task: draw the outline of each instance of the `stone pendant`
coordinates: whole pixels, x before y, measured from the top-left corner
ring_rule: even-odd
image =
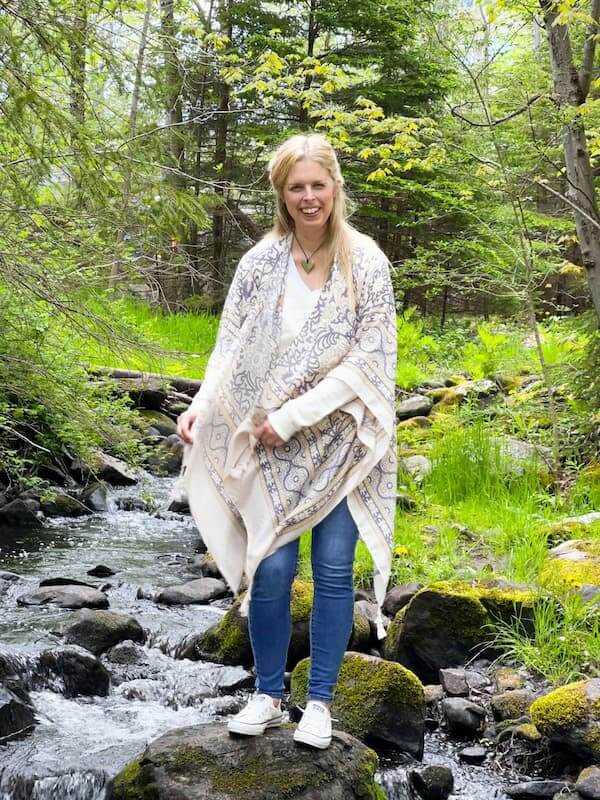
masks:
[[[306,273],[310,273],[313,269],[315,265],[314,262],[309,259],[310,258],[306,258],[302,260],[301,265],[304,270]]]

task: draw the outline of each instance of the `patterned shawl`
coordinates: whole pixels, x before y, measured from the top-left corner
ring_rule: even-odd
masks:
[[[381,610],[390,574],[396,497],[396,467],[394,414],[396,354],[396,315],[387,259],[370,239],[357,235],[351,250],[356,309],[350,307],[345,279],[336,261],[316,305],[299,334],[285,352],[279,353],[282,307],[291,239],[265,239],[252,248],[241,260],[228,293],[215,346],[208,365],[205,381],[216,384],[216,397],[201,425],[195,426],[194,443],[187,455],[185,481],[192,514],[209,551],[234,592],[238,593],[244,572],[250,585],[241,612],[246,613],[254,574],[261,560],[322,520],[344,498],[374,561],[374,590]],[[327,374],[347,383],[358,396],[314,425],[303,429],[279,448],[264,447],[253,435],[253,428],[284,403],[313,387]],[[378,635],[385,636],[380,610]]]

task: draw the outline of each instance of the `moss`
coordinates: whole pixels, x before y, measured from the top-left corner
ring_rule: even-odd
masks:
[[[293,623],[309,620],[313,602],[314,587],[312,582],[299,579],[295,579],[292,585],[291,598],[291,615]]]
[[[246,621],[239,615],[239,607],[242,599],[240,597],[218,623],[206,631],[199,641],[198,646],[199,650],[202,654],[209,653],[214,654],[215,659],[222,663],[235,664],[248,661],[243,656],[250,647]]]
[[[424,689],[419,679],[410,671],[394,661],[373,660],[354,653],[346,653],[342,661],[332,707],[332,714],[339,719],[343,729],[355,736],[362,739],[373,730],[373,724],[379,708],[393,706],[397,711],[414,709],[418,713],[424,706]],[[291,685],[291,701],[296,704],[302,704],[306,699],[310,659],[305,659],[297,665],[292,674]]]
[[[515,737],[523,739],[530,742],[537,742],[543,737],[534,724],[530,723],[522,723],[514,728],[513,733]]]
[[[150,775],[146,774],[142,768],[142,758],[137,758],[129,764],[114,778],[113,793],[116,800],[158,800],[158,789],[152,785],[152,780]]]
[[[585,688],[585,680],[561,687],[538,699],[533,703],[530,710],[533,722],[540,732],[551,737],[555,732],[585,723],[588,713],[588,705]]]
[[[360,611],[355,610],[353,617],[353,628],[348,649],[363,651],[368,649],[371,633],[370,623],[366,617]]]
[[[578,588],[585,584],[600,586],[600,564],[593,560],[572,561],[564,559],[551,558],[546,561],[538,578],[538,583],[546,589],[560,594],[570,590]]]
[[[402,421],[398,423],[397,428],[401,430],[426,429],[430,428],[432,424],[428,418],[424,416],[420,416],[407,419]]]

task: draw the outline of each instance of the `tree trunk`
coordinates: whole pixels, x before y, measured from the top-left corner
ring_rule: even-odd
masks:
[[[88,22],[87,15],[87,0],[76,0],[73,7],[73,16],[72,38],[69,44],[69,67],[70,89],[69,105],[74,124],[71,129],[71,145],[75,154],[81,157],[82,141],[82,131],[85,119],[86,67],[87,33]],[[81,200],[80,191],[80,171],[76,159],[72,173],[73,182],[78,206]]]
[[[563,144],[568,186],[567,196],[578,208],[574,211],[577,234],[592,300],[599,322],[600,318],[600,217],[584,127],[580,117],[565,125],[563,133]],[[592,0],[591,14],[596,24],[590,25],[582,62],[582,73],[578,74],[575,64],[568,27],[557,23],[558,15],[553,0],[541,0],[550,52],[555,93],[559,107],[569,107],[576,108],[584,103],[590,87],[591,64],[593,64],[598,20],[600,16],[600,0]]]
[[[131,156],[131,140],[135,137],[137,129],[137,116],[145,53],[148,41],[148,32],[153,0],[146,0],[146,5],[136,63],[135,78],[131,101],[128,125],[128,155]],[[122,225],[117,235],[117,253],[110,272],[109,287],[114,288],[123,276],[123,266],[119,254],[120,250],[119,246],[124,240],[127,230],[127,210],[129,203],[131,190],[132,166],[129,157],[125,163],[124,177],[121,206],[122,216]]]
[[[315,18],[315,10],[317,0],[310,0],[309,7],[308,27],[307,36],[307,57],[313,57],[314,53],[314,47],[318,32],[318,27]],[[301,128],[308,128],[308,109],[301,105],[299,111],[298,123]],[[312,75],[307,75],[305,79],[303,90],[307,91],[310,87],[312,83]]]

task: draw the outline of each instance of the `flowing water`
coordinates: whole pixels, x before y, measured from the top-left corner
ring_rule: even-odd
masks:
[[[199,633],[220,619],[226,602],[215,606],[160,606],[138,594],[140,586],[148,594],[166,586],[196,577],[186,572],[186,560],[194,551],[198,536],[189,517],[165,513],[127,512],[115,510],[78,519],[52,519],[43,530],[3,529],[0,534],[0,569],[13,571],[22,576],[0,596],[0,652],[19,665],[19,674],[30,675],[30,694],[40,722],[28,737],[0,746],[0,800],[105,800],[108,781],[151,740],[174,728],[213,721],[241,708],[245,698],[239,687],[253,683],[250,675],[243,669],[172,658],[178,644],[191,633]],[[60,680],[35,675],[36,653],[62,644],[56,632],[74,612],[50,606],[24,607],[16,605],[16,597],[37,587],[41,578],[68,577],[102,585],[109,582],[110,610],[134,616],[149,633],[146,646],[122,646],[123,657],[101,658],[111,673],[111,687],[107,697],[65,697]],[[484,767],[465,767],[458,763],[452,745],[436,734],[428,736],[424,763],[450,765],[455,775],[455,795],[470,800],[502,798],[503,777]],[[383,755],[377,778],[390,800],[406,800],[413,797],[407,782],[407,769],[417,766],[400,755]],[[151,495],[155,504],[166,505],[171,480],[148,478],[132,490],[116,490],[114,495]],[[90,578],[86,571],[98,564],[107,565],[117,573],[107,580]]]

